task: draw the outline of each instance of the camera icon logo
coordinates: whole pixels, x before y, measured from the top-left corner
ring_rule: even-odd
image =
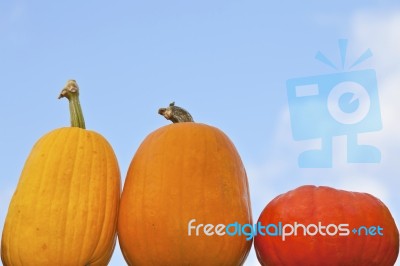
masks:
[[[293,139],[300,140],[321,139],[321,149],[305,151],[299,155],[298,162],[301,168],[313,168],[332,167],[332,137],[343,135],[347,136],[347,163],[379,163],[381,159],[380,150],[370,145],[360,145],[357,141],[357,135],[361,133],[379,131],[382,127],[376,73],[372,68],[364,70],[342,72],[330,74],[291,79],[287,81],[287,91]],[[339,45],[342,57],[343,67],[347,45],[347,40],[339,40]],[[368,49],[350,68],[362,62],[373,54]],[[335,67],[322,53],[318,53],[316,58],[328,65]]]

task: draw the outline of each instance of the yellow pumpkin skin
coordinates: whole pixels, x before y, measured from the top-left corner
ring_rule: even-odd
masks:
[[[102,136],[95,132],[75,127],[57,129],[43,136],[34,146],[25,164],[16,190],[11,201],[5,223],[2,236],[1,258],[5,266],[12,266],[81,265],[107,265],[114,249],[116,238],[116,226],[120,192],[120,174],[118,164],[114,153],[110,145]]]
[[[138,149],[130,165],[121,197],[118,225],[118,235],[121,249],[128,265],[227,265],[231,266],[243,264],[252,245],[252,240],[247,241],[245,236],[214,235],[206,236],[201,228],[199,236],[192,230],[192,236],[188,236],[188,222],[196,218],[194,225],[204,224],[225,225],[236,222],[240,224],[252,224],[251,211],[247,177],[243,164],[233,144],[223,132],[216,128],[199,123],[185,122],[165,126],[148,135]]]

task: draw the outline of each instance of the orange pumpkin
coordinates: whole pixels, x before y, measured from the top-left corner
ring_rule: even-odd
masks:
[[[394,266],[399,250],[399,233],[393,218],[388,209],[380,200],[367,193],[350,192],[327,187],[303,186],[274,198],[265,208],[258,219],[258,225],[265,226],[261,231],[265,236],[258,233],[255,238],[254,243],[258,259],[262,265],[295,265],[300,266],[343,265]]]
[[[70,100],[71,120],[73,127],[57,129],[46,134],[35,144],[25,164],[16,190],[11,201],[6,219],[2,236],[1,258],[5,266],[69,265],[107,265],[114,249],[116,238],[116,226],[120,192],[120,174],[116,158],[111,146],[102,136],[95,132],[84,129],[84,122],[78,98],[78,88],[75,81],[69,81],[60,97],[66,97]]]
[[[194,219],[193,225],[206,224],[227,224],[235,222],[247,224],[252,222],[247,178],[244,166],[233,144],[224,133],[215,127],[193,122],[191,117],[185,110],[173,105],[167,108],[160,109],[160,113],[176,123],[162,127],[147,136],[138,149],[129,168],[122,193],[118,223],[118,235],[121,249],[128,265],[240,265],[244,262],[251,247],[252,241],[246,241],[246,236],[213,235],[207,236],[201,226],[198,237],[194,228],[189,236],[188,228],[189,222]]]

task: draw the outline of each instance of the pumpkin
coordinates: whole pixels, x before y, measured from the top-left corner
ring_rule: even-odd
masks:
[[[247,241],[244,235],[237,236],[211,234],[206,236],[203,229],[208,224],[212,226],[225,225],[236,222],[243,224],[252,224],[249,193],[246,172],[235,146],[222,131],[209,125],[193,122],[191,115],[184,109],[172,104],[167,108],[160,108],[159,113],[175,123],[160,128],[148,135],[137,150],[128,170],[121,198],[118,226],[118,236],[121,249],[125,259],[129,265],[227,265],[231,266],[240,265],[245,261],[252,244],[252,240]],[[195,228],[190,229],[189,224],[198,229],[198,235]]]
[[[257,232],[254,241],[257,257],[262,265],[295,265],[299,266],[342,265],[394,266],[399,250],[399,232],[388,208],[378,198],[366,193],[345,191],[323,186],[318,187],[305,185],[278,196],[269,203],[262,212],[258,220],[258,228],[264,235]]]
[[[116,238],[116,226],[120,192],[120,174],[116,158],[112,148],[105,138],[96,132],[84,129],[84,122],[78,98],[78,86],[75,81],[69,81],[59,97],[68,97],[70,102],[71,118],[72,127],[59,128],[44,135],[34,146],[24,166],[15,192],[10,203],[2,235],[1,258],[4,265],[16,266],[21,265],[25,266],[68,265],[107,265],[114,249]]]

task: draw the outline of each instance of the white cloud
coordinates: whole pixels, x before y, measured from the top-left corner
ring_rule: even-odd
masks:
[[[400,127],[398,124],[398,116],[400,112],[400,50],[400,10],[381,13],[367,12],[357,13],[354,18],[353,28],[355,43],[358,47],[368,45],[374,53],[373,61],[378,77],[378,84],[380,92],[380,100],[383,125],[382,133],[379,137],[379,144],[382,148],[383,155],[387,164],[393,167],[394,172],[397,172],[397,163],[398,152],[400,148]]]

